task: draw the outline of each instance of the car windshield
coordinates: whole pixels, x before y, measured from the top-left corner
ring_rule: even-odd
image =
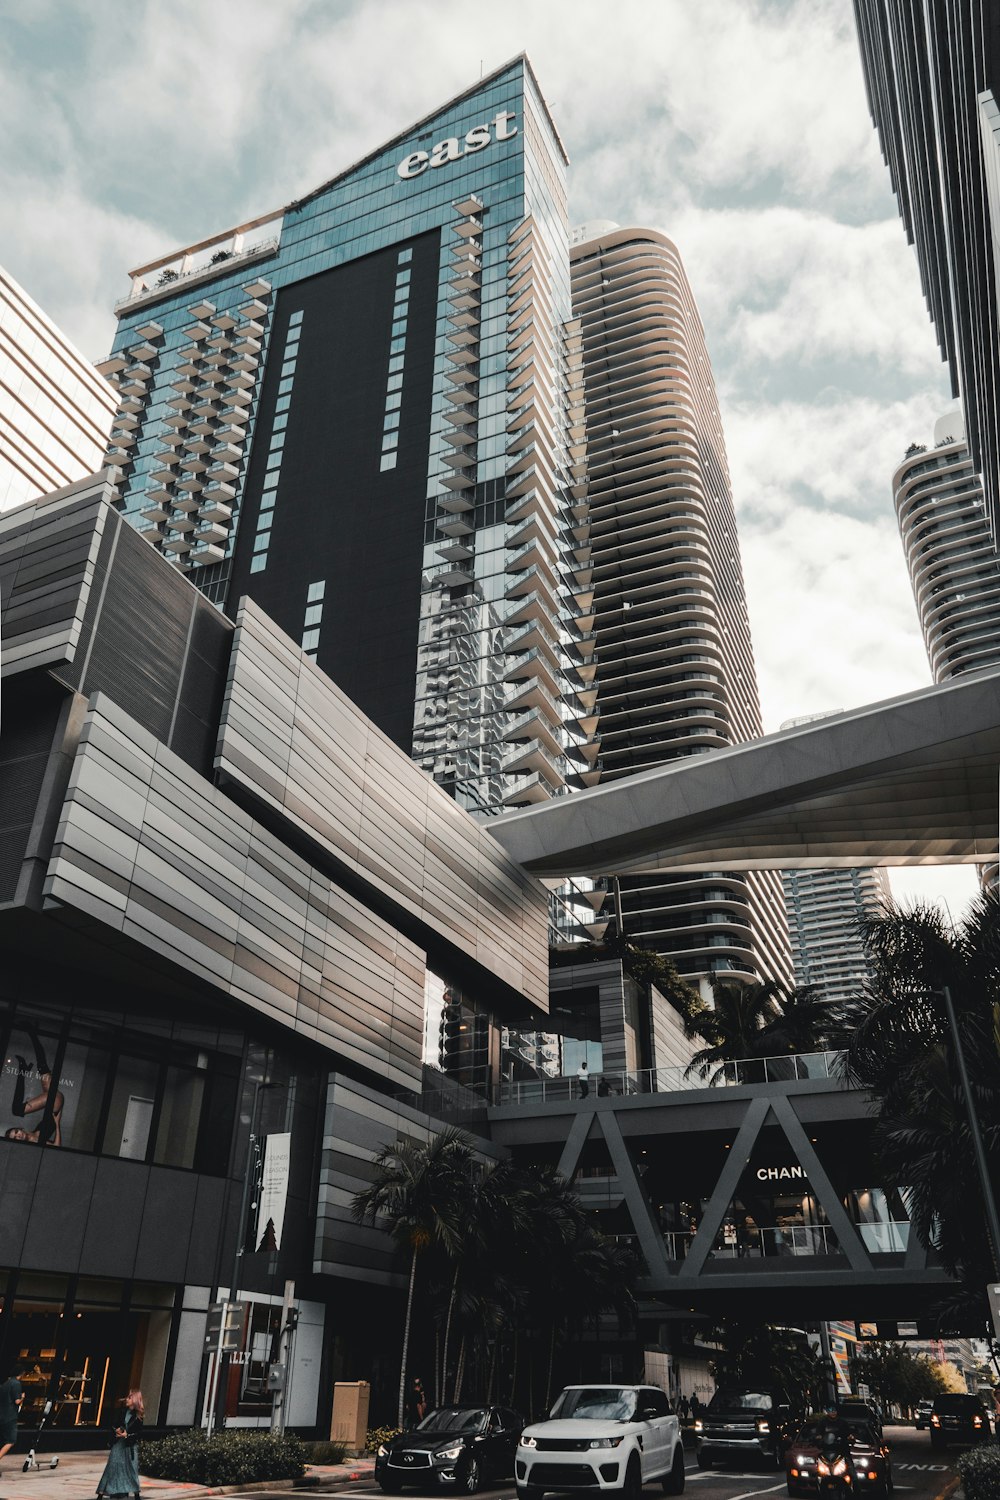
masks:
[[[418,1426],[417,1431],[466,1434],[477,1432],[483,1424],[485,1412],[482,1408],[442,1408],[431,1411]]]
[[[838,1437],[845,1437],[852,1445],[860,1447],[873,1447],[874,1439],[870,1427],[863,1423],[847,1420],[840,1420],[835,1422],[817,1422],[808,1424],[798,1432],[796,1442],[821,1446],[828,1432],[835,1432]]]
[[[635,1390],[606,1387],[590,1388],[571,1388],[563,1391],[550,1412],[551,1419],[631,1421],[637,1406]]]
[[[736,1411],[740,1410],[757,1411],[771,1411],[774,1405],[772,1397],[769,1393],[751,1392],[739,1390],[722,1390],[715,1393],[709,1405],[709,1411]]]

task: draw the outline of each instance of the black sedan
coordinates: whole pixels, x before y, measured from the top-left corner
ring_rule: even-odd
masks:
[[[414,1430],[402,1433],[377,1449],[375,1475],[383,1493],[398,1494],[406,1485],[435,1486],[473,1495],[483,1483],[508,1481],[513,1477],[515,1452],[523,1425],[523,1418],[507,1408],[476,1406],[452,1406],[433,1409]]]

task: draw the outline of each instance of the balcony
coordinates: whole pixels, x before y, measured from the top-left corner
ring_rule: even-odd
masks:
[[[188,559],[192,566],[203,566],[223,561],[225,557],[225,552],[223,548],[213,543],[200,543],[197,547],[192,549]]]

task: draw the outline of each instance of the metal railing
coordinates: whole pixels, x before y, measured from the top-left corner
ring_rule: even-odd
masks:
[[[632,1072],[604,1072],[592,1075],[587,1084],[588,1094],[628,1096],[702,1089],[709,1087],[735,1087],[753,1084],[813,1079],[842,1079],[840,1061],[844,1055],[841,1051],[824,1051],[726,1062],[700,1073],[691,1073],[687,1067],[648,1069]],[[501,1080],[497,1100],[499,1104],[531,1104],[547,1102],[565,1102],[581,1098],[581,1084],[575,1076],[558,1076],[516,1081]]]

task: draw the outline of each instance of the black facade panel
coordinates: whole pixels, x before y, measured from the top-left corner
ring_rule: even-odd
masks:
[[[150,1173],[149,1189],[146,1194],[135,1264],[135,1277],[144,1280],[181,1282],[185,1280],[189,1244],[194,1226],[198,1181],[197,1175],[154,1168]],[[218,1226],[213,1224],[208,1231],[214,1239]]]
[[[41,1159],[22,1251],[24,1264],[40,1271],[77,1271],[86,1231],[97,1164],[95,1159],[48,1150],[24,1143],[13,1143],[12,1148],[26,1153],[39,1152]],[[107,1233],[113,1233],[113,1221],[106,1226]]]
[[[139,1187],[148,1188],[149,1173],[136,1163],[101,1159],[97,1163],[88,1221],[80,1257],[80,1275],[132,1278],[139,1237],[145,1194]]]
[[[185,1282],[195,1285],[215,1285],[219,1250],[222,1240],[223,1209],[228,1185],[224,1180],[198,1177],[194,1224],[188,1247],[188,1255]]]
[[[411,241],[410,282],[396,468],[381,472],[383,428],[399,245],[283,289],[276,303],[250,467],[244,494],[226,611],[232,614],[247,593],[296,641],[302,640],[309,584],[326,584],[316,662],[407,754],[411,751],[440,248],[437,231]],[[266,568],[251,572],[262,497],[278,401],[290,395]],[[279,396],[284,349],[292,315],[302,312],[301,331],[291,387]]]
[[[23,1143],[0,1142],[0,1255],[0,1265],[17,1265],[20,1261],[28,1226],[36,1196],[35,1192],[41,1160],[40,1151],[26,1149]]]

